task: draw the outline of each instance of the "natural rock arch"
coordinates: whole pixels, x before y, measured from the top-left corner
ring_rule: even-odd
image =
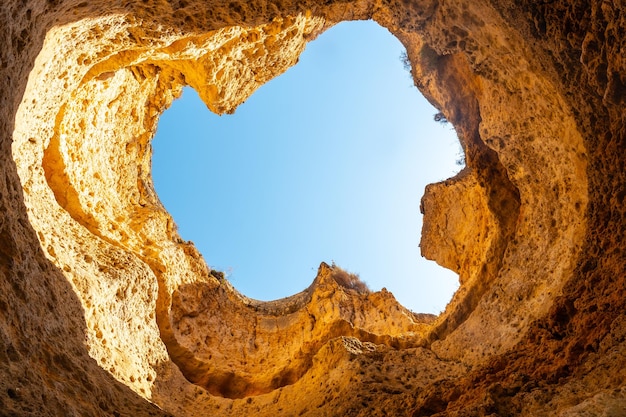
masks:
[[[620,379],[606,365],[623,369],[623,288],[624,118],[622,111],[625,96],[624,19],[618,6],[607,3],[586,8],[574,2],[513,6],[505,2],[364,2],[297,3],[173,1],[80,2],[69,1],[11,1],[2,6],[3,36],[10,47],[1,52],[4,86],[1,142],[4,174],[0,197],[5,214],[0,232],[2,281],[0,350],[4,409],[13,415],[69,413],[154,415],[162,410],[175,415],[221,414],[230,415],[358,415],[458,413],[534,415],[558,408],[564,413],[607,408],[623,400]],[[425,212],[422,253],[459,273],[462,286],[440,317],[414,314],[399,306],[388,292],[363,293],[339,285],[333,276],[339,272],[323,264],[311,288],[288,299],[262,304],[238,294],[218,273],[209,269],[192,245],[178,239],[172,221],[155,196],[150,177],[150,141],[159,115],[187,84],[195,88],[208,106],[216,112],[230,112],[262,84],[295,63],[306,42],[337,21],[371,18],[387,28],[406,45],[416,86],[453,122],[465,149],[467,168],[454,178],[428,187],[421,206]],[[597,391],[577,389],[591,383]]]

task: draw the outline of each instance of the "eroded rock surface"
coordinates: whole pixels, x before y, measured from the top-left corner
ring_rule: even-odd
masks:
[[[216,2],[195,0],[145,1],[5,0],[0,7],[0,33],[5,47],[0,52],[0,159],[0,410],[1,415],[166,415],[441,416],[492,415],[621,415],[626,413],[626,225],[624,209],[626,194],[626,19],[621,1],[585,2],[440,1]],[[373,18],[405,43],[416,86],[454,124],[465,151],[467,168],[454,178],[428,187],[421,205],[425,216],[421,247],[424,255],[459,273],[462,285],[440,317],[412,313],[398,304],[389,292],[367,292],[340,279],[340,270],[323,264],[310,288],[289,298],[265,303],[246,298],[206,264],[191,243],[182,241],[154,191],[150,171],[150,144],[159,116],[188,84],[194,88],[213,112],[233,112],[256,88],[295,64],[306,43],[337,22]]]

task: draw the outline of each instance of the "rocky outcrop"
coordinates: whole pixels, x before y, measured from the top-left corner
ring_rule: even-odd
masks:
[[[620,1],[586,2],[439,1],[211,2],[197,0],[147,1],[7,0],[0,7],[0,31],[5,47],[0,52],[1,94],[0,168],[0,415],[272,415],[416,415],[618,415],[626,413],[626,284],[625,232],[626,160],[626,21]],[[455,126],[465,151],[467,167],[456,177],[428,187],[421,204],[425,216],[421,247],[424,255],[460,273],[461,286],[441,316],[417,315],[400,306],[389,292],[366,292],[335,267],[322,264],[310,289],[289,298],[265,303],[246,298],[206,264],[190,242],[182,241],[154,191],[150,173],[150,143],[159,116],[187,84],[194,88],[213,112],[231,112],[258,87],[295,64],[306,43],[338,21],[373,18],[405,43],[417,87]],[[258,278],[272,280],[271,270]]]

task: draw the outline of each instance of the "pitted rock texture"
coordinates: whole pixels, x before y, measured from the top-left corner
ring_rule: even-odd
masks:
[[[617,415],[626,414],[626,226],[624,207],[626,196],[626,5],[619,1],[572,1],[532,2],[456,0],[295,2],[176,0],[149,1],[5,0],[0,7],[0,53],[0,159],[0,414],[9,416],[108,415],[342,416]],[[286,299],[265,303],[246,298],[206,264],[191,242],[183,242],[155,193],[151,179],[150,144],[159,116],[188,84],[196,90],[209,108],[218,113],[231,112],[261,85],[295,64],[306,44],[334,23],[373,18],[406,45],[416,86],[453,123],[465,151],[467,167],[454,178],[427,187],[423,200],[422,254],[459,273],[461,286],[440,317],[412,313],[398,304],[389,292],[370,293],[342,278],[340,269],[322,264],[310,289]],[[272,280],[271,270],[259,279]]]

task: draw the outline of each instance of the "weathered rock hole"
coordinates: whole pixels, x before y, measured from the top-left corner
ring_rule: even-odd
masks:
[[[228,279],[245,295],[264,300],[283,298],[308,287],[321,261],[332,261],[358,274],[374,291],[387,287],[403,305],[420,312],[440,313],[458,286],[458,275],[420,256],[418,244],[421,231],[420,199],[426,184],[445,179],[462,168],[461,151],[453,127],[432,120],[436,112],[412,84],[404,49],[398,40],[374,22],[345,22],[327,31],[308,46],[295,67],[263,87],[237,109],[235,115],[217,116],[209,111],[191,88],[162,115],[153,146],[152,174],[161,200],[177,222],[181,237],[193,241],[211,267],[226,271]]]
[[[13,161],[6,160],[1,253],[6,284],[0,307],[6,317],[6,355],[13,364],[3,368],[6,381],[20,381],[20,387],[4,386],[9,398],[23,399],[23,413],[50,408],[50,414],[101,414],[89,400],[95,391],[101,393],[100,407],[125,415],[155,414],[109,377],[108,372],[137,393],[175,415],[212,414],[221,405],[226,415],[306,414],[325,392],[335,391],[319,414],[349,415],[372,381],[402,378],[371,371],[396,364],[420,376],[414,392],[405,395],[383,388],[369,414],[416,415],[484,410],[504,415],[575,414],[612,409],[622,381],[616,375],[623,326],[623,263],[618,258],[624,230],[617,191],[624,189],[622,108],[617,105],[621,83],[613,70],[624,67],[613,41],[616,29],[624,28],[617,6],[604,2],[588,10],[567,3],[512,8],[503,2],[433,2],[417,2],[333,2],[315,5],[319,13],[335,19],[373,14],[409,42],[423,90],[441,104],[463,135],[471,167],[462,178],[429,189],[431,237],[448,236],[448,246],[436,259],[463,272],[463,290],[429,335],[431,352],[390,350],[367,367],[365,362],[344,356],[314,367],[321,383],[277,392],[280,402],[254,404],[246,410],[233,401],[197,404],[198,396],[168,365],[167,354],[199,384],[211,380],[213,392],[233,397],[268,391],[283,383],[290,370],[274,359],[296,352],[305,358],[293,369],[300,373],[320,346],[338,353],[359,351],[359,339],[394,346],[386,316],[368,329],[378,308],[362,308],[360,295],[332,289],[354,305],[342,309],[353,328],[319,309],[316,323],[307,322],[309,309],[270,314],[244,302],[216,277],[208,276],[193,248],[170,238],[169,218],[150,197],[149,167],[142,163],[154,120],[169,101],[166,95],[184,82],[201,86],[215,66],[195,67],[204,29],[228,47],[215,53],[216,58],[249,56],[227,62],[223,82],[197,89],[227,110],[236,106],[240,86],[255,85],[250,70],[242,79],[236,61],[262,69],[277,61],[280,71],[293,62],[311,31],[299,30],[320,20],[273,19],[312,2],[260,4],[259,20],[233,17],[217,3],[193,2],[204,18],[186,28],[172,2],[156,2],[149,11],[129,4],[94,5],[92,12],[75,10],[69,3],[33,19],[28,42],[7,49],[1,68],[8,68],[3,145],[12,144]],[[294,331],[330,318],[337,328],[309,339],[307,344],[292,346]],[[192,350],[194,340],[181,332],[188,329],[214,331],[204,350]],[[140,387],[127,384],[127,375],[143,375],[154,370],[156,383]],[[113,290],[121,280],[139,289],[136,296],[117,299]],[[105,323],[107,346],[89,334],[94,323]],[[354,329],[351,342],[341,347],[335,335]],[[268,40],[266,54],[256,55],[258,34]],[[6,33],[20,33],[26,26],[12,18]],[[116,365],[92,366],[85,353]],[[231,383],[232,368],[245,378],[239,387]],[[210,63],[214,49],[206,47],[202,63]],[[593,390],[579,390],[586,383],[606,382]],[[147,324],[138,332],[126,320]],[[461,363],[472,365],[473,371],[449,366]],[[318,297],[332,307],[339,299]],[[355,373],[361,370],[372,378],[360,379]],[[33,228],[41,241],[29,240]],[[13,173],[14,161],[22,188]],[[353,372],[343,364],[357,365]]]

